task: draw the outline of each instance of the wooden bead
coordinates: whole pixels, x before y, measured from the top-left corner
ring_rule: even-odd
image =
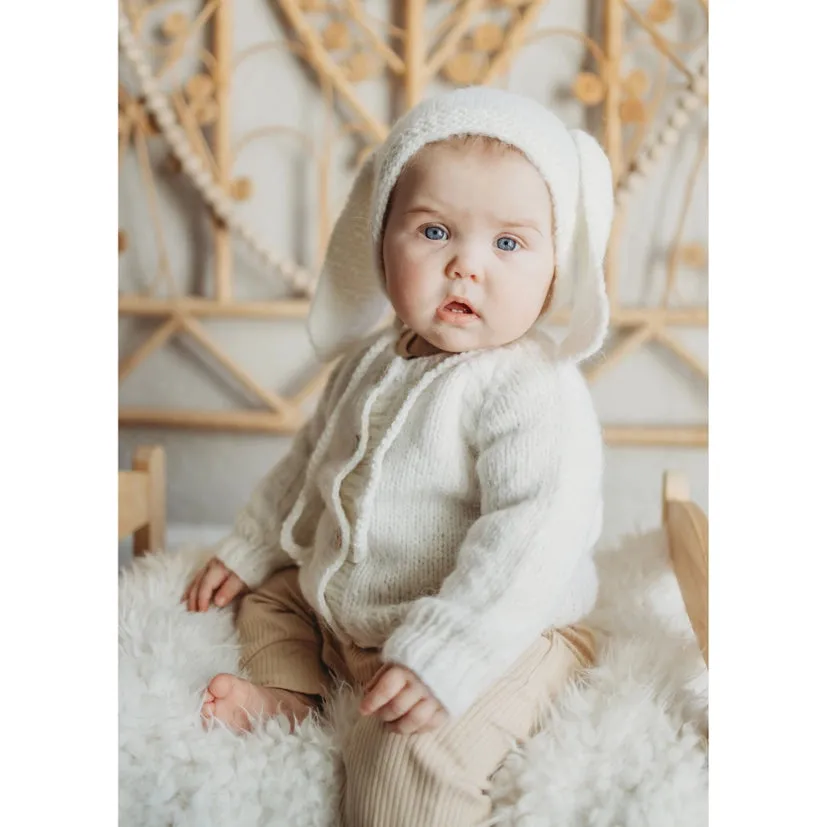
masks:
[[[681,129],[687,125],[690,118],[688,112],[683,109],[676,109],[669,118],[669,124],[674,128]]]
[[[475,53],[471,51],[464,51],[458,53],[448,60],[445,65],[443,71],[444,75],[455,84],[460,85],[469,85],[474,83],[479,76],[481,65],[481,58]]]
[[[705,247],[699,243],[688,243],[679,248],[678,253],[678,258],[680,262],[689,267],[699,269],[707,265],[707,252]]]
[[[628,98],[620,104],[619,113],[621,120],[626,123],[643,123],[646,119],[646,112],[643,104],[638,98]]]
[[[699,96],[704,96],[708,94],[708,79],[702,75],[696,75],[692,80],[690,87],[692,92]]]
[[[651,156],[647,155],[642,155],[635,161],[635,168],[641,175],[645,175],[651,171],[653,163]]]
[[[649,83],[646,73],[640,69],[636,69],[627,76],[623,82],[623,85],[628,95],[634,98],[641,98],[647,91]]]
[[[251,197],[253,190],[253,185],[251,180],[246,177],[234,179],[230,184],[230,194],[233,199],[237,201],[246,201]]]
[[[192,164],[193,170],[192,174],[194,179],[199,186],[206,189],[211,182],[212,180],[209,171],[202,167],[198,167],[194,164]]]
[[[673,16],[675,9],[675,5],[673,0],[653,0],[646,12],[646,17],[653,23],[659,24],[667,21]]]
[[[128,236],[125,230],[118,230],[118,249],[119,253],[124,252],[128,247]]]
[[[353,82],[361,82],[375,75],[378,71],[379,67],[377,63],[375,55],[367,52],[357,52],[348,59],[343,66],[346,77]]]
[[[218,105],[216,101],[212,99],[208,99],[195,108],[193,113],[198,124],[203,126],[212,124],[217,120],[218,114]]]
[[[606,88],[604,83],[600,76],[590,72],[581,72],[577,76],[572,87],[572,90],[576,98],[586,105],[595,105],[604,99]]]
[[[504,37],[503,29],[495,23],[489,22],[481,25],[472,33],[472,42],[473,46],[476,50],[488,53],[494,52],[501,47]]]
[[[337,51],[346,49],[350,44],[350,33],[347,24],[342,21],[334,21],[327,26],[322,33],[322,42],[325,48],[331,51]]]
[[[168,38],[173,39],[185,32],[188,24],[188,18],[184,13],[176,12],[168,16],[162,23],[161,28],[164,35]]]
[[[194,102],[203,100],[213,94],[215,89],[215,85],[211,77],[203,73],[199,73],[191,77],[185,84],[185,90],[190,100]]]
[[[178,122],[169,109],[163,109],[159,111],[158,123],[168,129],[172,128]]]
[[[661,141],[664,145],[671,146],[677,143],[679,136],[679,131],[671,127],[665,127],[661,134]]]
[[[223,194],[220,188],[210,176],[209,179],[204,186],[204,191],[208,199],[214,206],[220,208],[216,210],[220,217],[224,218],[226,214],[226,210],[224,207],[224,203]]]

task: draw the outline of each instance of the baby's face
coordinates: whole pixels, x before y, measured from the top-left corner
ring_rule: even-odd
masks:
[[[433,345],[445,351],[458,352],[500,346],[518,339],[534,324],[543,307],[554,272],[552,203],[546,184],[534,166],[518,152],[481,147],[469,149],[436,144],[421,151],[400,178],[395,189],[383,241],[383,262],[389,297],[400,320]]]

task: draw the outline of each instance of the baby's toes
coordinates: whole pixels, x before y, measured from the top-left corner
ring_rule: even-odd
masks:
[[[229,674],[222,673],[215,676],[210,682],[207,688],[207,697],[214,701],[226,698],[232,691],[236,682],[235,677]]]

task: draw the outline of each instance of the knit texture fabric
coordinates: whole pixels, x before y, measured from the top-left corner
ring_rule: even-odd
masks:
[[[613,218],[613,193],[611,167],[605,154],[594,138],[579,130],[571,130],[550,110],[529,98],[489,87],[466,87],[427,99],[404,115],[360,170],[346,204],[333,229],[308,320],[310,336],[319,357],[329,361],[374,328],[391,309],[383,288],[380,251],[382,227],[391,193],[406,164],[425,146],[454,136],[468,134],[489,136],[516,147],[532,162],[547,183],[553,204],[558,287],[550,313],[569,297],[572,303],[569,325],[556,350],[556,356],[577,362],[589,357],[601,346],[609,322],[602,264]],[[548,313],[536,323],[545,327]]]
[[[551,358],[544,335],[536,331],[503,348],[404,359],[396,353],[397,331],[382,331],[341,362],[331,378],[317,412],[296,439],[292,450],[261,484],[238,519],[234,533],[218,548],[218,556],[253,588],[276,569],[298,563],[300,584],[307,601],[341,638],[362,647],[382,647],[384,660],[403,664],[419,675],[451,715],[462,715],[546,628],[576,623],[593,607],[597,583],[591,552],[602,527],[602,436],[585,380],[571,362]]]

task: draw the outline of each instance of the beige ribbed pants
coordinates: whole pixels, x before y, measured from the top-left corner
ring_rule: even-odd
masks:
[[[531,735],[544,709],[575,672],[594,662],[594,643],[591,633],[581,626],[548,631],[522,655],[513,668],[488,691],[461,717],[432,732],[407,736],[388,732],[376,717],[363,717],[356,723],[342,749],[346,783],[342,799],[342,827],[470,827],[485,823],[492,808],[487,792],[490,777],[515,742]],[[380,649],[363,649],[339,642],[309,607],[299,588],[297,568],[282,570],[241,601],[237,624],[242,647],[241,664],[254,683],[318,696],[320,704],[339,678],[357,689],[366,685],[381,666]]]

